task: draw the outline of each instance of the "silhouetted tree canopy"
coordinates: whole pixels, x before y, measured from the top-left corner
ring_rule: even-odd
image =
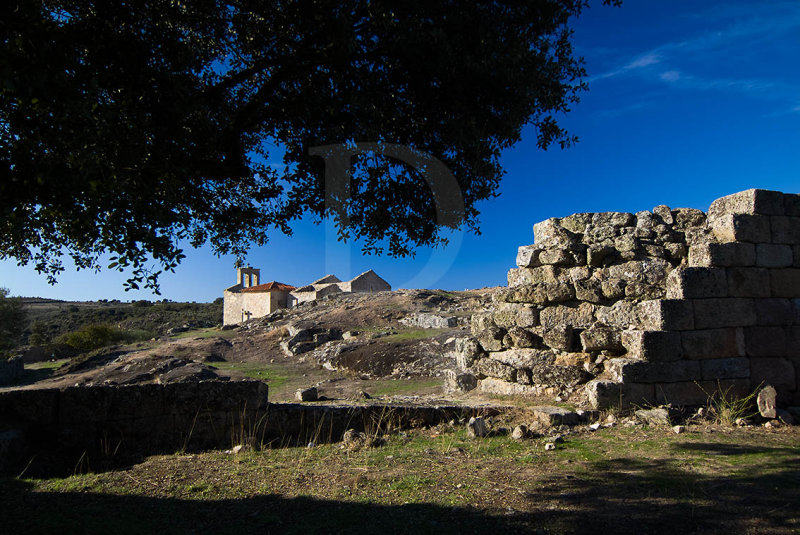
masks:
[[[81,268],[100,269],[101,255],[112,254],[111,269],[131,269],[130,289],[142,284],[156,290],[159,271],[174,269],[183,257],[178,243],[211,244],[215,253],[243,256],[252,245],[263,245],[272,231],[290,233],[290,222],[309,212],[316,218],[335,215],[342,238],[361,238],[367,251],[404,255],[417,246],[437,244],[442,226],[477,229],[477,202],[494,196],[501,178],[500,153],[519,140],[523,125],[534,125],[539,146],[568,145],[575,139],[560,127],[555,116],[568,110],[584,87],[582,61],[573,54],[568,23],[585,8],[585,0],[542,0],[491,2],[342,0],[338,2],[238,0],[68,1],[8,1],[0,9],[0,258],[31,263],[54,282],[66,254]],[[373,154],[353,157],[352,187],[343,212],[334,215],[325,202],[323,158],[308,154],[311,147],[347,142],[384,142],[407,146],[440,159],[455,176],[464,199],[464,213],[455,221],[436,221],[434,202],[418,172],[401,162]]]
[[[15,347],[19,342],[22,336],[26,322],[26,314],[22,302],[19,298],[15,298],[9,297],[9,291],[5,288],[0,287],[0,358],[3,351]]]

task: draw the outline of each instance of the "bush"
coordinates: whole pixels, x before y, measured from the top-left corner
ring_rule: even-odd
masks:
[[[81,351],[89,351],[116,344],[123,343],[130,343],[150,338],[151,334],[147,332],[139,330],[133,331],[128,331],[117,328],[107,324],[90,324],[80,329],[66,334],[61,337],[60,341],[71,347]]]

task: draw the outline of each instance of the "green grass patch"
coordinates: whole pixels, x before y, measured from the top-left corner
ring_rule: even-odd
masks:
[[[281,386],[287,382],[288,376],[278,372],[272,367],[262,362],[244,362],[240,363],[232,362],[207,362],[208,365],[221,370],[239,372],[248,377],[264,381],[276,388]]]
[[[216,337],[227,338],[233,337],[236,333],[232,330],[223,330],[217,327],[213,327],[209,328],[194,329],[176,334],[170,337],[176,339],[195,338],[199,338],[203,339]]]
[[[411,329],[399,331],[395,334],[384,337],[381,339],[387,342],[398,342],[418,340],[432,338],[438,335],[451,330],[452,329],[439,328],[441,329]]]

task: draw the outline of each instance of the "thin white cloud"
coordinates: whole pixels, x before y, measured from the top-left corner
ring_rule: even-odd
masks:
[[[671,71],[662,72],[659,76],[660,79],[667,82],[676,82],[681,79],[681,72],[674,70],[669,70]]]
[[[627,71],[641,68],[660,63],[661,61],[661,55],[654,52],[650,52],[633,60],[625,66],[624,65],[623,70]]]
[[[769,15],[764,14],[746,17],[734,8],[728,15],[736,20],[723,29],[717,29],[696,35],[688,39],[670,42],[638,54],[621,66],[590,78],[588,82],[639,72],[653,66],[686,59],[695,60],[699,57],[713,56],[717,54],[730,57],[732,48],[745,45],[751,49],[762,40],[775,41],[778,37],[788,33],[793,36],[800,31],[800,2],[777,4],[773,5]],[[704,20],[714,20],[713,16]]]
[[[797,44],[796,35],[800,35],[800,2],[776,4],[774,9],[765,9],[753,16],[746,16],[734,9],[725,17],[710,17],[704,20],[724,20],[724,27],[701,33],[687,39],[671,41],[632,56],[618,67],[590,78],[589,82],[605,79],[634,76],[682,90],[735,92],[769,100],[795,103],[800,92],[800,84],[779,72],[767,78],[739,78],[740,71],[723,72],[731,59],[776,47],[791,47]],[[698,70],[715,72],[714,76],[695,74]],[[791,108],[791,113],[797,113],[800,106]]]

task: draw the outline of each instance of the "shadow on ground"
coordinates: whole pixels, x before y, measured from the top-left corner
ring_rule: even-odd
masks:
[[[488,489],[476,498],[472,508],[456,508],[426,503],[387,505],[268,494],[231,499],[203,499],[201,490],[194,499],[106,494],[79,487],[79,481],[67,492],[34,492],[31,483],[15,479],[0,480],[0,501],[5,511],[0,533],[192,533],[273,534],[356,533],[360,534],[465,533],[613,534],[752,533],[797,533],[800,528],[800,459],[797,448],[703,443],[673,444],[673,456],[655,459],[622,457],[564,464],[566,471],[554,466],[546,476],[526,476],[519,465],[510,464],[501,474],[515,486],[497,494]],[[708,470],[719,457],[728,457],[725,471]],[[158,495],[166,490],[155,487],[151,493]]]
[[[496,533],[525,531],[526,526],[518,519],[501,516],[491,516],[474,509],[456,509],[427,504],[414,504],[391,506],[323,500],[307,497],[287,498],[275,495],[267,495],[227,500],[193,500],[87,493],[78,491],[61,493],[31,493],[27,483],[16,480],[5,480],[0,485],[0,501],[8,511],[0,528],[0,533],[37,533],[128,534],[157,533],[161,535],[194,533],[271,534],[357,533],[361,534],[424,533],[450,534],[465,533]]]
[[[797,448],[764,447],[730,444],[700,443],[682,443],[671,445],[676,457],[658,459],[616,458],[592,462],[584,478],[577,472],[559,478],[549,477],[541,490],[528,495],[529,511],[543,503],[558,504],[548,520],[548,526],[556,533],[767,533],[798,533],[800,529],[800,459]],[[731,476],[722,476],[702,465],[717,456],[731,456],[730,464],[735,465],[750,454],[759,459],[756,467],[749,462]],[[686,452],[704,454],[682,459],[676,456]]]

